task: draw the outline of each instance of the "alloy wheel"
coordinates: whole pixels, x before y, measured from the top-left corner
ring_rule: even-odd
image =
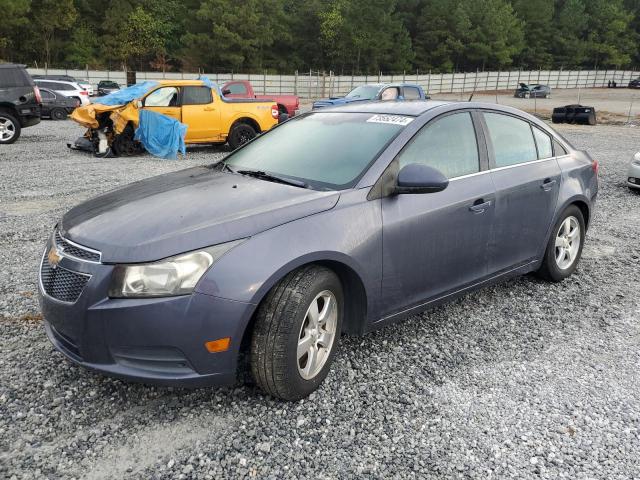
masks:
[[[6,117],[0,116],[0,141],[8,142],[13,138],[16,132],[16,128],[12,120]]]
[[[338,307],[335,295],[328,289],[317,294],[308,308],[299,333],[297,348],[297,364],[299,373],[306,381],[314,378],[322,369],[329,357],[334,342],[338,318]]]
[[[555,246],[555,258],[558,269],[565,270],[571,267],[576,260],[580,247],[581,240],[580,231],[580,225],[577,218],[573,216],[568,216],[561,224],[556,235]]]

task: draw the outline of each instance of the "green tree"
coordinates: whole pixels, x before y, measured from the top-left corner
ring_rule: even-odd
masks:
[[[553,62],[553,57],[550,50],[553,37],[553,32],[554,0],[513,0],[513,7],[516,14],[520,19],[524,21],[524,48],[517,59],[519,65],[525,68],[548,68],[552,66]]]
[[[632,32],[631,27],[633,16],[625,8],[622,0],[589,0],[585,4],[588,17],[587,30],[587,54],[593,62],[594,67],[624,67],[630,65],[632,56],[637,54],[637,33]]]
[[[463,57],[464,61],[462,67],[471,70],[477,68],[503,68],[511,65],[514,58],[524,49],[524,26],[522,20],[516,17],[511,5],[504,0],[476,0],[472,2],[460,2],[456,12],[464,22],[470,26],[468,30],[457,32],[464,45]]]
[[[27,15],[30,9],[31,0],[10,0],[2,5],[2,20],[0,23],[0,60],[5,59],[11,59],[11,54],[20,43],[19,33],[28,23],[28,19]]]
[[[76,20],[77,14],[72,0],[34,0],[32,4],[31,19],[34,30],[39,33],[39,39],[42,43],[44,54],[42,60],[48,64],[51,64],[51,49],[56,33],[65,31],[70,29]]]

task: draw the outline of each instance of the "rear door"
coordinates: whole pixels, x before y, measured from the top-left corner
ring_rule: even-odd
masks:
[[[459,289],[486,276],[488,263],[488,247],[494,215],[494,190],[490,175],[486,168],[486,149],[478,149],[482,139],[477,133],[471,112],[466,111],[446,114],[431,121],[417,133],[390,166],[399,169],[411,163],[422,163],[439,170],[449,178],[450,182],[446,189],[438,193],[393,195],[382,199],[383,235],[383,272],[382,291],[384,315],[388,316]]]
[[[198,142],[215,141],[219,139],[220,131],[220,108],[215,104],[211,89],[206,86],[186,86],[182,88],[182,122],[187,125],[186,141]]]
[[[490,274],[505,271],[538,259],[542,253],[558,197],[561,172],[557,161],[553,154],[550,136],[534,125],[518,117],[498,112],[484,112],[483,116],[491,167],[491,174],[496,190],[495,219],[490,251]]]
[[[175,119],[181,122],[181,108],[179,104],[179,88],[172,86],[163,86],[149,93],[143,100],[144,108],[170,117]]]

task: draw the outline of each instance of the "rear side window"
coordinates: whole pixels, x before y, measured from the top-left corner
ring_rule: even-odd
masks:
[[[545,133],[541,130],[534,126],[532,128],[534,135],[538,151],[538,159],[544,159],[553,157],[552,141],[549,135]]]
[[[0,87],[7,88],[14,87],[31,86],[31,81],[28,75],[24,69],[20,68],[0,68]]]
[[[242,95],[247,94],[247,90],[245,85],[241,83],[234,83],[229,85],[225,88],[229,90],[231,94],[240,94]]]
[[[431,122],[420,130],[398,157],[400,168],[410,163],[421,163],[437,169],[449,178],[452,178],[479,172],[479,156],[475,131],[470,113],[466,112],[449,115]]]
[[[55,95],[51,92],[47,90],[41,90],[41,95],[43,99],[47,99],[50,100],[55,99]]]
[[[420,99],[420,93],[418,89],[414,87],[404,87],[404,98],[407,100],[413,100]]]
[[[488,128],[490,138],[493,148],[496,167],[504,167],[532,161],[538,159],[537,151],[530,125],[529,123],[514,117],[506,115],[494,113],[484,113],[484,117]]]
[[[183,94],[182,105],[203,105],[212,103],[211,89],[209,87],[191,86],[183,87]]]

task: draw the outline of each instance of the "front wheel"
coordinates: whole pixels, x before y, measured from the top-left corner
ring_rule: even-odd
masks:
[[[340,281],[334,272],[324,267],[311,265],[297,270],[287,275],[268,295],[258,310],[251,343],[251,367],[253,376],[258,386],[269,395],[285,400],[300,400],[315,391],[326,377],[334,357],[340,337],[343,313],[343,291]]]
[[[555,224],[545,252],[542,264],[538,272],[541,277],[550,281],[559,282],[570,276],[575,270],[581,256],[586,231],[584,219],[582,212],[577,206],[573,205],[566,209]]]
[[[231,130],[229,134],[228,142],[230,147],[234,150],[238,148],[251,140],[257,136],[257,132],[252,126],[245,123],[239,123],[234,126]]]

